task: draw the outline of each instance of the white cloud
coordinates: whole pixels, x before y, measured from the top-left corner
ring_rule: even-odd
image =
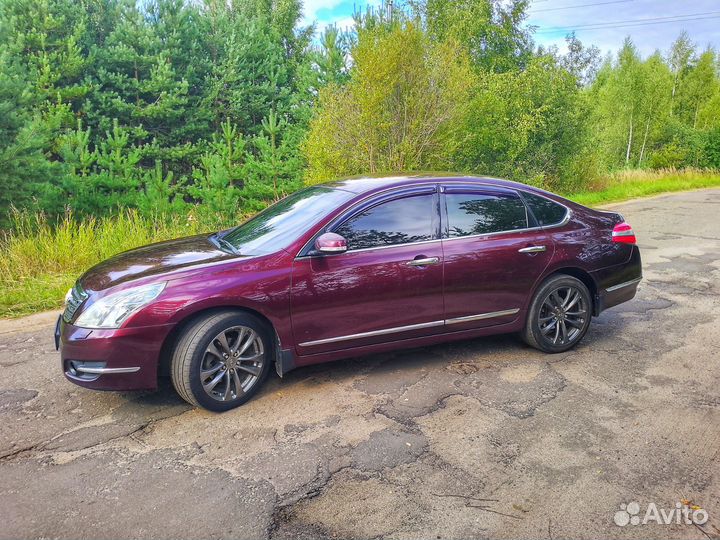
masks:
[[[318,11],[324,8],[329,9],[333,9],[342,3],[344,0],[304,0],[303,5],[304,20],[305,24],[309,24],[316,20],[316,15]]]
[[[346,30],[350,29],[354,25],[354,21],[352,17],[348,17],[344,18],[331,21],[324,21],[322,22],[318,21],[316,27],[317,35],[321,35],[326,27],[334,23],[341,30]]]

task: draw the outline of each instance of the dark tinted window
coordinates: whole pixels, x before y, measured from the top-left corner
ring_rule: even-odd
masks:
[[[354,216],[335,229],[335,232],[345,237],[348,244],[348,249],[359,249],[423,241],[432,239],[433,196],[429,194],[408,197],[389,201],[368,209]]]
[[[523,193],[526,202],[538,222],[539,225],[553,225],[562,221],[567,212],[566,208],[559,204],[546,198],[528,193]]]
[[[527,227],[527,219],[525,205],[517,195],[504,195],[447,193],[446,197],[449,231],[449,237],[456,237],[522,229]]]

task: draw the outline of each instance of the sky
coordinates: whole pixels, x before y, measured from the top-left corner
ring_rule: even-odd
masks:
[[[534,38],[537,44],[556,45],[564,52],[564,36],[574,29],[577,37],[585,44],[596,44],[603,53],[618,50],[626,36],[630,35],[640,52],[646,56],[658,49],[664,52],[682,30],[686,30],[701,50],[711,44],[720,47],[720,0],[531,0],[527,24],[537,27]],[[368,5],[379,6],[382,0],[305,0],[305,23],[316,21],[320,30],[326,25],[334,23],[341,27],[351,26],[354,9],[363,9]]]
[[[316,21],[318,30],[321,31],[326,26],[334,23],[341,28],[351,27],[353,22],[352,15],[358,9],[364,9],[369,5],[375,7],[379,6],[383,2],[379,0],[303,0],[304,6],[304,24],[309,24]]]

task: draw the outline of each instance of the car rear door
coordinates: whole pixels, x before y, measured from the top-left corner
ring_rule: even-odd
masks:
[[[442,267],[442,249],[440,235],[439,196],[436,184],[420,188],[408,189],[376,197],[351,210],[324,230],[340,234],[347,240],[348,251],[333,255],[314,255],[301,252],[294,262],[291,292],[291,314],[293,331],[299,354],[313,354],[421,336],[441,331],[443,326]]]
[[[475,328],[511,322],[520,316],[534,285],[550,262],[554,249],[550,235],[537,226],[518,193],[511,189],[477,186],[447,185],[442,188],[441,198],[444,260],[444,287],[445,317],[448,331]]]

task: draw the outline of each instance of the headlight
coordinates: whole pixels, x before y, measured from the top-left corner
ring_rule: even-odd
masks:
[[[119,328],[126,319],[133,313],[156,298],[164,289],[166,282],[137,287],[111,294],[97,301],[79,315],[74,325],[85,328]]]

